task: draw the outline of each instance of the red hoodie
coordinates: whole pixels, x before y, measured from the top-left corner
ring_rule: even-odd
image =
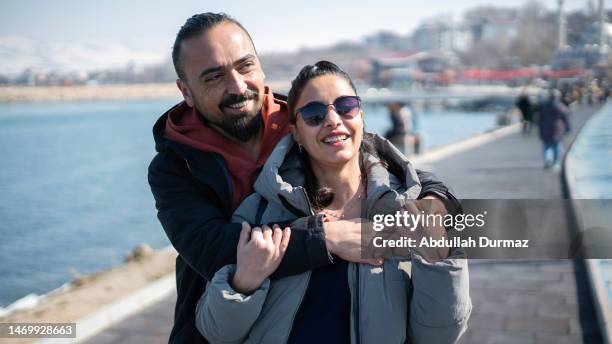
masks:
[[[263,140],[259,157],[256,161],[237,143],[227,138],[210,127],[205,125],[198,116],[201,116],[197,110],[188,106],[184,103],[168,114],[165,131],[165,138],[187,145],[205,152],[217,153],[223,157],[232,179],[232,203],[233,209],[237,208],[241,201],[253,192],[253,185],[263,165],[280,139],[290,132],[289,127],[289,121],[286,108],[286,102],[275,98],[270,89],[266,86],[263,105],[261,111],[264,124]]]

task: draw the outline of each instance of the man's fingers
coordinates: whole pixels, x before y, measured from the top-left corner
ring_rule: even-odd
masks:
[[[425,203],[428,209],[429,210],[425,212],[427,213],[431,213],[435,214],[446,215],[448,212],[445,204],[442,200],[437,197],[432,195],[429,195],[424,197],[421,201]]]
[[[423,206],[420,201],[414,200],[412,200],[405,203],[404,208],[404,210],[414,214],[416,214],[420,213],[421,210],[425,210],[423,208]]]
[[[281,257],[285,253],[288,247],[290,239],[291,233],[291,231],[289,227],[286,227],[282,232],[282,239],[280,245],[280,251]]]
[[[263,237],[267,243],[272,241],[272,230],[269,226],[265,225],[262,226]]]
[[[272,236],[272,240],[274,245],[274,247],[278,249],[282,239],[282,235],[283,235],[282,231],[278,225],[274,225],[273,230]]]
[[[262,231],[262,228],[258,227],[254,227],[251,231],[251,241],[257,241],[255,242],[261,241],[265,240],[264,239]]]
[[[250,238],[251,227],[250,226],[247,222],[242,222],[242,227],[239,238],[238,247],[241,247],[247,244]]]
[[[384,261],[382,260],[384,259],[376,258],[372,258],[370,259],[366,259],[364,262],[371,265],[378,266],[382,265]]]

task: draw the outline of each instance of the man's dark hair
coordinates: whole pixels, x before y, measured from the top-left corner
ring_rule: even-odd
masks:
[[[181,49],[181,43],[185,40],[199,35],[206,32],[216,26],[226,22],[232,23],[238,26],[246,33],[254,47],[253,41],[247,30],[236,20],[230,16],[224,13],[217,13],[207,12],[194,15],[188,19],[178,32],[173,46],[172,55],[173,64],[178,77],[181,79],[185,80],[185,76],[183,72],[180,59]]]

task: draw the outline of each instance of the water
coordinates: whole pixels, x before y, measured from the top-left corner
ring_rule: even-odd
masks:
[[[489,130],[496,127],[496,114],[491,112],[456,112],[432,111],[417,114],[419,121],[419,130],[421,137],[421,146],[424,151],[450,144]],[[366,130],[384,135],[384,134],[391,124],[386,107],[378,106],[368,106],[364,109],[365,113]]]
[[[153,199],[147,181],[147,166],[155,153],[151,127],[160,114],[172,105],[173,101],[130,101],[126,102],[94,102],[15,104],[0,104],[0,279],[0,308],[31,293],[43,294],[62,285],[73,278],[72,271],[88,274],[120,264],[126,252],[143,241],[158,249],[170,244],[156,218]],[[421,127],[425,137],[425,148],[447,144],[494,127],[494,114],[442,113],[421,114]],[[385,108],[366,108],[366,127],[371,131],[383,133],[389,124]]]

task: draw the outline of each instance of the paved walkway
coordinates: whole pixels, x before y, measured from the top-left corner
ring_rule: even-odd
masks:
[[[601,340],[584,265],[579,261],[563,260],[527,262],[471,260],[470,265],[470,285],[474,309],[463,343],[599,343]],[[559,171],[544,170],[537,129],[528,137],[518,134],[513,134],[442,160],[417,167],[431,170],[455,190],[456,194],[463,198],[506,199],[560,199],[562,195]],[[565,148],[596,109],[585,107],[576,110],[572,118],[573,132],[565,139]]]
[[[556,343],[597,343],[601,341],[584,266],[581,262],[564,260],[528,262],[472,260],[470,264],[470,275],[471,291],[474,307],[469,329],[463,339],[463,343]],[[535,129],[530,137],[513,134],[437,162],[418,166],[434,171],[463,198],[547,198],[557,199],[562,197],[559,172],[542,169],[541,148]],[[174,306],[174,295],[142,312],[102,332],[87,343],[166,343],[171,326]],[[582,108],[577,110],[572,119],[574,131],[567,141],[571,140],[580,127],[593,112],[594,108]]]

